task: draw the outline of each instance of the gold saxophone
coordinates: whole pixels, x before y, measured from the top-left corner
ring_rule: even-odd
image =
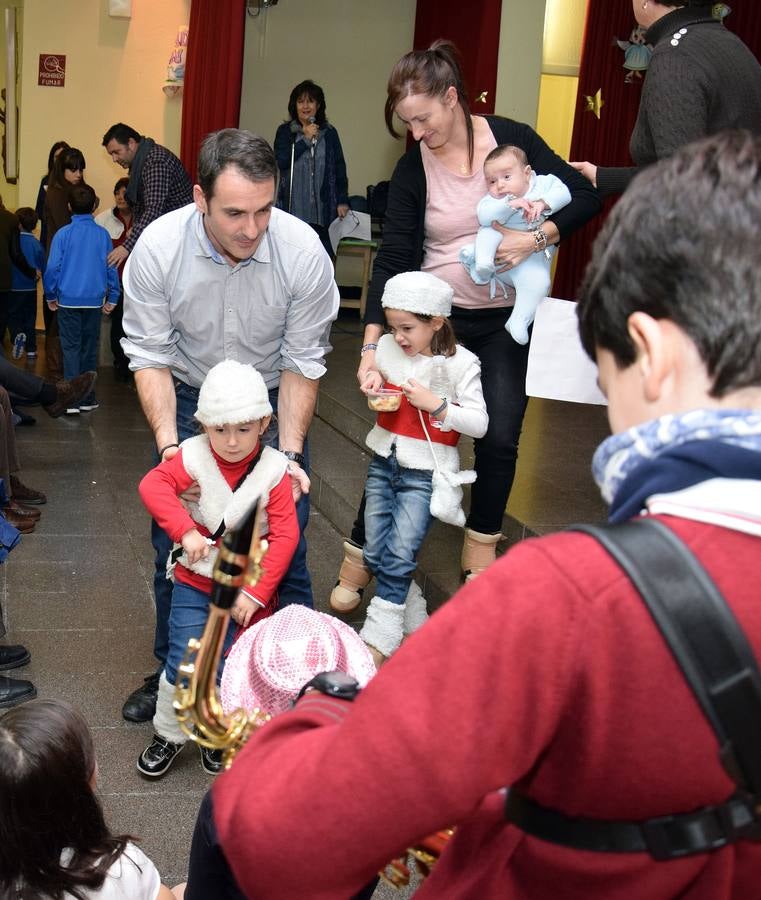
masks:
[[[257,708],[250,713],[240,708],[229,714],[223,712],[217,691],[216,674],[230,618],[230,610],[242,586],[254,586],[260,579],[263,571],[262,560],[268,549],[268,542],[262,538],[260,525],[261,507],[257,502],[238,529],[229,531],[224,536],[212,574],[213,583],[207,623],[200,639],[191,639],[178,672],[173,705],[181,728],[190,739],[206,747],[223,750],[224,769],[231,767],[234,757],[254,730],[270,720],[270,715]],[[444,830],[428,837],[407,850],[416,861],[420,872],[425,878],[433,867],[453,830]],[[410,874],[405,857],[392,860],[379,874],[384,880],[396,888],[409,884]]]
[[[268,542],[260,537],[260,506],[257,502],[238,529],[229,531],[224,536],[212,574],[213,583],[207,623],[200,639],[191,638],[178,672],[173,705],[181,728],[190,739],[208,748],[224,750],[223,762],[226,769],[230,767],[237,752],[244,744],[252,731],[269,720],[270,716],[257,708],[250,713],[240,708],[229,714],[224,714],[217,692],[216,675],[233,604],[242,586],[254,586],[260,579],[263,571],[261,562],[268,549]]]

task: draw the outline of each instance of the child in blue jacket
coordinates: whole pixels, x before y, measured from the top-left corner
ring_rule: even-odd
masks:
[[[11,301],[9,315],[9,327],[14,358],[20,358],[26,349],[28,359],[35,359],[37,355],[36,336],[37,296],[36,277],[29,277],[14,265],[12,271]],[[38,223],[37,213],[31,207],[21,207],[16,212],[20,229],[20,248],[30,268],[42,274],[45,270],[45,254],[40,242],[33,233]]]
[[[97,201],[94,190],[87,184],[79,184],[72,187],[69,194],[69,205],[72,215],[71,224],[63,227],[54,236],[43,281],[47,301],[51,310],[57,310],[60,336],[64,362],[64,379],[69,381],[81,373],[96,370],[102,313],[110,313],[115,307],[119,296],[120,288],[117,270],[107,265],[107,257],[112,248],[111,238],[106,230],[95,222],[92,213]],[[79,406],[67,408],[67,415],[97,409],[94,391],[80,401]]]

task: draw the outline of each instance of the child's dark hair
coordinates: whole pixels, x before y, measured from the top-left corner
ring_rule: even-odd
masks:
[[[68,195],[68,199],[72,214],[85,214],[92,213],[96,203],[97,199],[94,189],[89,185],[81,183],[70,188]]]
[[[21,207],[16,210],[16,215],[20,223],[23,230],[27,232],[33,232],[36,227],[39,220],[36,211],[29,207]]]
[[[64,174],[66,170],[75,171],[81,171],[84,178],[84,171],[86,167],[86,163],[83,153],[77,148],[68,147],[61,152],[55,160],[53,166],[50,178],[50,184],[57,186],[66,188],[68,185]]]
[[[113,191],[114,194],[118,193],[122,188],[126,189],[129,184],[129,177],[120,177],[115,184]]]
[[[514,145],[504,144],[496,147],[487,155],[484,161],[484,166],[488,163],[496,160],[507,154],[514,156],[521,167],[528,166],[528,157],[523,149]]]
[[[8,712],[0,720],[0,897],[47,897],[60,900],[65,892],[83,900],[85,889],[96,890],[102,886],[109,868],[124,851],[130,838],[126,835],[114,836],[107,827],[100,804],[91,786],[95,765],[94,742],[83,716],[68,703],[55,700],[36,700]],[[61,865],[61,853],[68,847],[73,855],[66,866]]]

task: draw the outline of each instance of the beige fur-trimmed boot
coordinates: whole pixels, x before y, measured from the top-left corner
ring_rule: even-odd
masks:
[[[465,527],[461,563],[461,567],[467,583],[486,569],[496,558],[496,545],[503,537],[502,533],[490,534],[481,533]]]
[[[338,582],[330,596],[330,606],[336,611],[345,613],[351,611],[357,607],[361,598],[361,592],[368,584],[372,576],[364,562],[362,549],[347,541],[343,541],[344,557],[339,571]]]

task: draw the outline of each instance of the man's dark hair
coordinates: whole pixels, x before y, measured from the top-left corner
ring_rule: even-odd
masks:
[[[141,135],[131,127],[123,123],[118,123],[111,126],[103,136],[102,146],[106,147],[111,140],[115,140],[119,143],[126,146],[131,138],[139,143],[141,139]]]
[[[70,188],[68,195],[69,204],[72,214],[86,214],[91,213],[95,207],[97,199],[94,189],[89,185],[81,183]]]
[[[639,174],[620,200],[595,241],[592,259],[585,273],[578,310],[580,334],[585,351],[594,359],[596,347],[610,351],[621,369],[634,363],[637,351],[626,330],[630,314],[641,310],[656,319],[670,319],[693,341],[712,381],[711,395],[718,398],[743,387],[761,386],[761,268],[758,264],[757,225],[761,218],[761,139],[741,130],[716,135],[692,144]]]
[[[311,80],[308,79],[301,82],[294,87],[289,97],[288,108],[289,115],[291,120],[298,122],[297,105],[298,99],[304,95],[317,104],[315,119],[317,125],[323,127],[327,121],[326,116],[326,105],[324,92],[322,88]]]
[[[198,183],[202,190],[207,201],[213,197],[214,185],[219,174],[227,167],[233,167],[239,170],[245,177],[254,182],[262,182],[273,178],[277,186],[278,167],[274,152],[267,141],[249,131],[239,129],[229,128],[208,134],[202,143],[198,166]]]
[[[24,231],[29,232],[33,232],[36,227],[39,220],[38,216],[35,210],[29,207],[21,207],[16,210],[16,215]]]
[[[115,184],[113,191],[114,194],[118,193],[122,188],[127,189],[129,182],[129,177],[120,177]]]

